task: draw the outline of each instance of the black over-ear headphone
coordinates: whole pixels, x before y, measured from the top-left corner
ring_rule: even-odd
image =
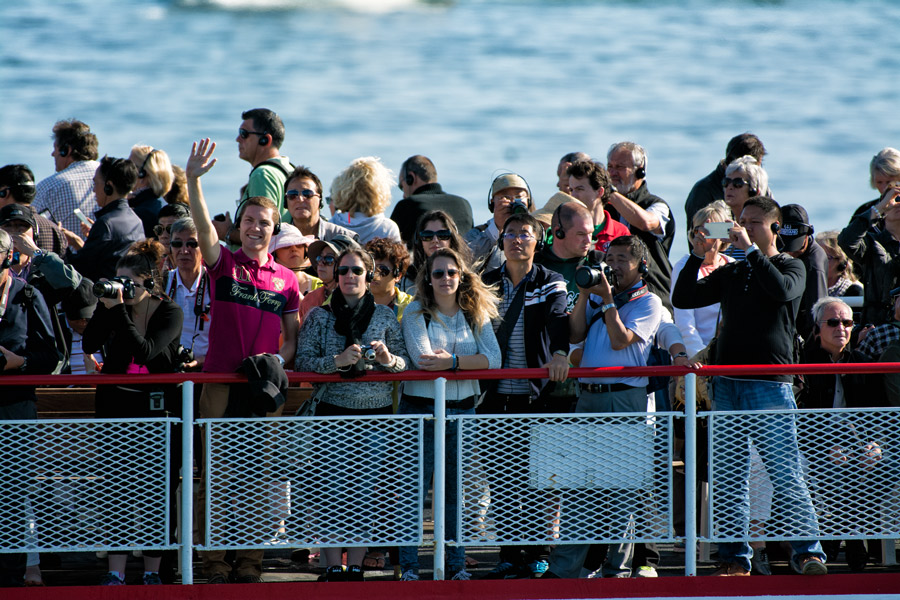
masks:
[[[525,182],[528,196],[527,205],[533,206],[534,205],[532,192],[528,183],[524,178],[513,172],[503,172],[496,176],[492,181],[488,191],[488,206],[490,213],[494,212],[493,192],[492,194],[494,182],[501,177],[509,175],[517,175]]]
[[[11,267],[11,263],[9,255],[12,251],[12,245],[10,248],[6,250],[6,256],[2,263],[0,263],[0,272],[1,272]]]
[[[260,146],[264,146],[268,144],[269,142],[269,136],[268,134],[258,135],[258,142]]]
[[[405,174],[405,181],[409,186],[413,185],[415,179],[413,174],[411,173],[407,170]]]
[[[557,227],[553,233],[557,239],[564,239],[566,235],[561,223],[561,218],[560,214],[562,205],[561,203],[555,210],[551,218],[551,229],[554,218],[557,223]],[[551,242],[552,244],[552,237]]]
[[[649,271],[648,263],[645,257],[642,255],[640,262],[638,266],[638,273],[642,275],[648,275]]]
[[[156,151],[155,149],[151,149],[145,158],[138,172],[138,178],[141,179],[147,177],[147,173],[145,169],[147,163]]]
[[[775,235],[779,234],[781,229],[781,225],[777,222],[775,222],[771,224],[771,230]]]
[[[635,179],[644,179],[646,176],[646,172],[645,167],[641,166],[642,167],[636,167],[634,174]]]
[[[274,217],[273,236],[278,235],[281,231],[280,213],[276,207],[273,211]],[[242,217],[247,205],[246,200],[240,204],[234,222],[235,226],[239,228]]]
[[[107,179],[104,184],[103,190],[104,192],[107,196],[111,196],[114,192],[114,187],[113,189],[112,183],[111,185]]]
[[[68,144],[59,144],[58,147],[58,153],[60,157],[66,157],[69,153],[70,149]]]

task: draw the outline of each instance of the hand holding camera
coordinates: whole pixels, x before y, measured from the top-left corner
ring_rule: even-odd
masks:
[[[611,267],[603,261],[597,265],[591,266],[586,265],[578,268],[575,273],[575,280],[576,284],[583,292],[597,295],[604,299],[604,302],[610,302],[613,295],[613,288],[617,286],[617,278],[615,273]]]

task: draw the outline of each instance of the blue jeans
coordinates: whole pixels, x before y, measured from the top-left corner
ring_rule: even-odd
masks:
[[[458,422],[448,421],[446,427],[446,441],[445,472],[446,476],[445,497],[445,533],[448,540],[459,540],[456,529],[459,491],[457,487],[458,472],[456,452],[458,433]],[[435,459],[434,450],[434,420],[424,420],[424,461],[422,494],[425,494],[433,479]],[[418,556],[418,548],[414,546],[401,546],[399,553],[402,572],[410,571],[417,572],[419,567]],[[465,569],[465,548],[461,546],[447,546],[446,553],[447,567],[449,571],[459,571]],[[398,409],[398,414],[426,414],[433,415],[433,409],[411,403],[401,399]],[[476,414],[474,409],[457,409],[447,408],[446,416]]]
[[[800,454],[797,443],[795,421],[791,414],[768,417],[758,429],[751,428],[742,430],[740,438],[720,447],[713,463],[713,479],[719,512],[731,516],[739,513],[738,527],[720,531],[723,535],[734,536],[745,534],[749,531],[749,499],[750,443],[755,445],[770,477],[774,490],[772,513],[784,522],[787,531],[793,531],[797,535],[815,536],[818,531],[818,521],[802,471]],[[742,380],[716,376],[713,380],[713,407],[715,411],[771,410],[787,411],[797,408],[790,384],[763,380]],[[719,543],[719,557],[722,562],[735,563],[750,571],[752,552],[748,542]],[[795,564],[808,556],[816,556],[824,562],[826,557],[819,542],[814,540],[791,541]]]

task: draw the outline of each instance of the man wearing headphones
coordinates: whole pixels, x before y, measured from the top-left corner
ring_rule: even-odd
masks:
[[[145,239],[143,223],[127,202],[127,196],[137,180],[137,169],[131,161],[127,159],[104,156],[96,170],[94,177],[94,192],[99,208],[94,215],[96,220],[91,226],[87,239],[83,241],[78,235],[64,228],[61,229],[68,239],[69,244],[64,260],[70,264],[85,277],[95,282],[103,278],[110,279],[116,275],[116,265],[133,242]]]
[[[62,226],[71,231],[78,232],[80,222],[73,212],[77,207],[86,215],[91,216],[96,208],[92,179],[98,166],[98,141],[96,135],[91,132],[89,126],[79,120],[61,120],[53,126],[53,153],[56,173],[38,183],[35,194],[34,207],[37,213],[49,210],[53,222],[61,222]]]
[[[399,185],[404,197],[395,207],[390,217],[399,227],[401,238],[411,251],[415,241],[415,228],[420,217],[427,212],[435,210],[443,210],[454,220],[458,231],[468,232],[473,226],[473,217],[471,205],[465,198],[444,192],[437,180],[436,168],[430,158],[420,155],[415,155],[406,159],[401,167],[399,175]]]
[[[27,165],[21,164],[5,165],[0,170],[0,208],[9,204],[31,205],[35,197],[35,186],[33,173]],[[45,252],[53,252],[59,255],[63,254],[67,246],[66,238],[57,225],[45,217],[35,212],[33,215],[35,220],[34,237],[38,247]]]
[[[589,288],[581,288],[570,321],[570,341],[574,343],[585,342],[581,367],[646,366],[654,340],[665,310],[659,298],[651,291],[643,278],[647,273],[646,247],[637,236],[620,236],[610,243],[605,260],[615,277],[611,283],[601,269],[597,271],[597,283]],[[643,412],[647,410],[647,377],[607,377],[603,378],[583,378],[579,380],[580,394],[576,407],[577,413]],[[551,556],[549,573],[551,577],[578,578],[587,553],[589,545],[560,545],[555,548]],[[602,571],[603,577],[630,577],[634,549],[632,544],[610,545]],[[627,498],[610,494],[610,514],[606,517],[621,518],[609,533],[615,536],[623,534],[628,525],[628,516],[640,503],[632,497]]]
[[[358,241],[358,234],[342,226],[329,222],[322,214],[325,204],[322,184],[318,176],[305,166],[298,166],[291,172],[285,183],[285,205],[290,217],[290,222],[299,229],[304,236],[314,236],[317,240],[330,241],[337,235],[342,235],[354,240]]]
[[[561,275],[533,262],[535,255],[543,244],[543,228],[534,216],[519,213],[508,217],[500,232],[498,244],[506,259],[503,265],[484,274],[483,281],[488,287],[496,284],[500,299],[500,319],[494,324],[496,337],[501,351],[503,368],[548,368],[548,379],[506,379],[483,385],[484,402],[478,407],[478,413],[495,414],[538,413],[547,411],[549,397],[558,382],[564,382],[569,370],[568,355],[569,318],[566,309],[566,295],[565,282]],[[496,494],[492,493],[495,518],[518,524],[529,518],[534,507],[529,507],[526,499],[518,497],[521,490],[527,487],[527,467],[524,473],[517,462],[502,470],[498,477]],[[500,552],[500,562],[486,578],[499,579],[539,576],[546,571],[548,548],[539,546],[502,546]],[[527,445],[518,443],[510,447],[511,454],[527,454]],[[527,465],[527,459],[518,462]]]
[[[779,233],[782,244],[781,251],[801,261],[806,269],[806,287],[800,303],[797,319],[797,331],[804,340],[808,340],[812,336],[814,323],[812,309],[818,300],[828,295],[828,256],[825,251],[814,239],[814,227],[810,224],[807,212],[803,207],[797,204],[782,206],[783,225]]]
[[[238,213],[246,200],[251,197],[267,197],[275,203],[281,220],[289,222],[290,216],[284,204],[285,182],[294,168],[288,158],[280,155],[280,149],[285,137],[285,130],[281,118],[272,110],[265,108],[255,108],[242,113],[242,120],[236,139],[240,158],[249,163],[252,167],[247,184],[241,189],[241,197],[237,205]],[[239,223],[233,223],[226,212],[224,221],[214,221],[220,238],[236,246],[241,246]]]
[[[473,256],[473,269],[480,273],[485,273],[501,266],[505,259],[504,253],[498,248],[498,239],[503,225],[510,216],[517,213],[529,213],[535,210],[530,188],[526,181],[519,174],[507,173],[496,177],[491,184],[488,200],[488,207],[493,216],[490,220],[483,224],[474,227],[464,236]]]
[[[59,359],[48,309],[42,296],[20,278],[12,276],[9,269],[14,251],[10,235],[0,228],[0,303],[3,325],[0,329],[0,376],[7,374],[49,374],[57,366]],[[34,448],[32,440],[23,435],[20,443],[6,447],[0,471],[0,476],[4,482],[4,491],[0,496],[0,511],[8,530],[25,532],[28,521],[25,508],[27,496],[26,483],[32,479],[28,468]],[[4,386],[0,399],[0,420],[37,420],[35,386]],[[27,556],[23,553],[0,553],[0,587],[23,587]]]
[[[669,296],[672,270],[669,255],[675,232],[675,223],[671,210],[664,200],[650,193],[646,181],[647,158],[645,150],[638,144],[631,142],[622,142],[611,145],[607,157],[607,166],[614,191],[609,197],[607,208],[611,216],[629,227],[630,233],[640,238],[647,247],[649,272],[644,278],[651,290],[661,299],[668,310],[672,312]]]
[[[698,281],[703,252],[701,242],[695,241],[693,250],[676,282],[672,295],[674,305],[679,308],[697,308],[720,302],[722,317],[713,362],[718,365],[796,364],[795,344],[797,311],[805,288],[806,270],[800,261],[778,251],[776,241],[782,222],[781,208],[770,197],[756,196],[745,202],[739,224],[730,229],[731,243],[747,253],[745,259],[721,267]],[[783,420],[767,419],[757,430],[747,433],[750,439],[729,443],[721,451],[721,460],[715,463],[713,476],[716,481],[734,480],[734,472],[749,474],[749,441],[756,445],[776,492],[772,502],[781,502],[781,515],[791,514],[791,524],[784,524],[791,535],[816,535],[818,527],[816,515],[804,480],[793,422],[788,415]],[[743,375],[739,378],[720,376],[712,380],[713,409],[717,411],[752,410],[771,410],[788,411],[796,408],[791,375]],[[752,551],[747,542],[719,543],[720,568],[715,575],[750,575]],[[814,575],[827,573],[821,546],[816,540],[790,542],[794,551],[793,566],[804,574]],[[720,512],[743,521],[743,529],[733,535],[746,535],[749,525],[747,486],[744,480],[742,492],[729,494],[720,501]],[[702,240],[702,230],[695,240]]]
[[[233,373],[247,357],[271,353],[282,365],[293,365],[299,326],[297,315],[300,298],[297,278],[289,269],[275,262],[268,250],[272,236],[280,232],[280,216],[275,204],[269,197],[249,197],[236,215],[241,247],[233,252],[220,245],[202,193],[200,178],[213,167],[215,145],[208,138],[194,143],[185,169],[192,215],[200,250],[209,278],[212,319],[209,330],[209,347],[203,367],[204,372]],[[232,569],[237,583],[261,583],[263,550],[237,550],[234,567],[225,560],[225,551],[202,551],[203,570],[210,583],[228,583]],[[229,404],[229,386],[225,384],[205,384],[201,393],[199,415],[203,418],[222,418]],[[198,503],[199,517],[203,523],[202,503]]]

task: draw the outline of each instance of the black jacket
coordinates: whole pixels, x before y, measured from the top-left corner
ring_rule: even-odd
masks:
[[[717,166],[715,170],[695,183],[690,192],[686,200],[684,208],[686,216],[686,232],[692,230],[693,217],[696,212],[716,200],[724,200],[724,190],[721,183],[725,175],[726,166],[723,159]]]
[[[230,386],[228,402],[225,417],[234,418],[259,416],[263,417],[270,412],[274,412],[285,403],[289,383],[285,371],[274,354],[261,354],[245,358],[237,371],[247,375],[249,381],[245,384],[238,384]]]
[[[651,291],[659,297],[671,315],[673,308],[669,296],[671,285],[672,266],[669,260],[669,253],[675,234],[675,222],[671,210],[665,201],[649,192],[646,181],[638,188],[625,196],[646,211],[654,203],[666,204],[669,214],[669,220],[665,227],[662,241],[653,233],[629,226],[632,234],[640,238],[646,245],[650,254],[650,258],[648,262],[649,272],[644,279]],[[620,220],[620,215],[614,207],[607,204],[606,208],[613,219]]]
[[[850,373],[840,375],[846,408],[860,408],[888,406],[884,389],[883,374]],[[834,400],[836,381],[834,374],[804,375],[804,385],[798,397],[798,404],[801,408],[814,409],[829,409],[834,407]],[[803,347],[800,360],[801,364],[826,364],[832,362],[830,354],[822,349],[817,337],[809,340]],[[856,350],[844,350],[838,362],[845,364],[873,362],[868,356]]]
[[[870,229],[873,223],[867,212],[853,218],[848,226],[841,231],[838,237],[839,246],[845,251],[856,267],[861,269],[865,300],[862,315],[862,323],[867,324],[881,324],[893,319],[889,292],[900,285],[900,243],[886,230],[875,232]]]
[[[115,276],[117,262],[126,252],[132,243],[145,239],[144,227],[140,219],[128,205],[127,200],[123,198],[112,202],[95,212],[95,221],[83,248],[75,254],[70,246],[67,250],[65,260],[84,276],[96,282],[103,278],[109,279]]]
[[[144,231],[144,237],[149,238],[154,237],[154,227],[158,222],[158,214],[161,208],[167,204],[163,198],[157,197],[155,193],[150,188],[146,188],[129,200],[129,205],[142,222]]]
[[[390,217],[398,225],[401,237],[408,247],[412,248],[414,244],[415,230],[417,222],[422,215],[433,210],[441,210],[447,213],[454,221],[458,231],[464,233],[469,231],[473,226],[473,215],[471,206],[465,198],[443,192],[440,183],[429,183],[416,189],[412,195],[398,202]]]

